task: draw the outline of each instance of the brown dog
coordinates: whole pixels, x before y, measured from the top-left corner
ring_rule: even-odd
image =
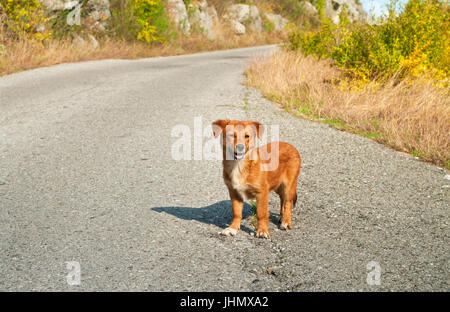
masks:
[[[260,123],[249,121],[219,120],[212,123],[214,137],[221,135],[223,150],[223,177],[231,198],[233,215],[232,225],[222,231],[222,235],[237,235],[242,217],[243,201],[247,199],[257,199],[257,228],[256,237],[270,238],[268,227],[269,212],[268,207],[269,191],[275,191],[280,197],[281,204],[279,224],[280,228],[284,230],[292,228],[291,216],[293,207],[297,200],[297,180],[301,165],[301,158],[296,148],[286,142],[273,142],[259,148],[255,148],[255,140],[257,135],[261,140],[264,128]]]

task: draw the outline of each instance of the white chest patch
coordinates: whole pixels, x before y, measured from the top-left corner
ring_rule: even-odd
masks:
[[[250,187],[248,185],[243,183],[243,180],[241,176],[241,162],[237,162],[237,163],[234,167],[230,173],[230,178],[232,187],[241,195],[244,200],[247,200],[247,191]]]

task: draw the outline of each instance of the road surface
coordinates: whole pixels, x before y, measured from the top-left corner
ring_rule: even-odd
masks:
[[[18,73],[0,78],[0,291],[105,291],[109,290],[176,291],[449,291],[449,180],[445,170],[422,162],[361,137],[335,130],[326,125],[295,118],[260,96],[258,91],[245,87],[243,72],[253,55],[267,53],[275,48],[269,46],[180,56],[127,61],[111,60],[61,65]],[[192,137],[191,160],[174,160],[172,154],[174,143],[180,138],[173,135],[179,127],[201,134],[211,122],[220,118],[257,120],[269,126],[279,126],[279,138],[297,147],[304,159],[298,189],[299,199],[293,213],[293,231],[279,231],[276,224],[280,200],[272,194],[269,203],[271,240],[255,239],[250,206],[245,205],[243,227],[236,237],[224,237],[217,234],[231,221],[231,209],[227,191],[221,177],[221,162],[216,160],[195,160],[194,141]]]

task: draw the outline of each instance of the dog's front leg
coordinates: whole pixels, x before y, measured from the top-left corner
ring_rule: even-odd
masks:
[[[256,198],[257,198],[257,226],[256,237],[269,239],[270,238],[270,234],[268,228],[268,221],[269,217],[268,204],[269,191],[264,190],[264,191],[258,194]]]
[[[233,218],[231,225],[225,229],[220,233],[223,235],[230,236],[235,236],[239,230],[242,217],[243,203],[243,199],[237,194],[236,194],[234,190],[229,190],[230,195],[232,204],[232,208]]]

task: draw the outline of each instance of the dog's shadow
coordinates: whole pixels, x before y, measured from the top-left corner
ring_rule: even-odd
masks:
[[[152,210],[161,213],[166,213],[181,219],[190,221],[195,220],[203,223],[215,225],[223,229],[230,225],[232,215],[231,200],[224,200],[214,204],[200,208],[188,207],[178,207],[174,206],[164,207],[153,207]],[[244,203],[242,218],[245,219],[252,215],[251,207],[248,203]],[[241,230],[250,234],[255,231],[241,224]]]

